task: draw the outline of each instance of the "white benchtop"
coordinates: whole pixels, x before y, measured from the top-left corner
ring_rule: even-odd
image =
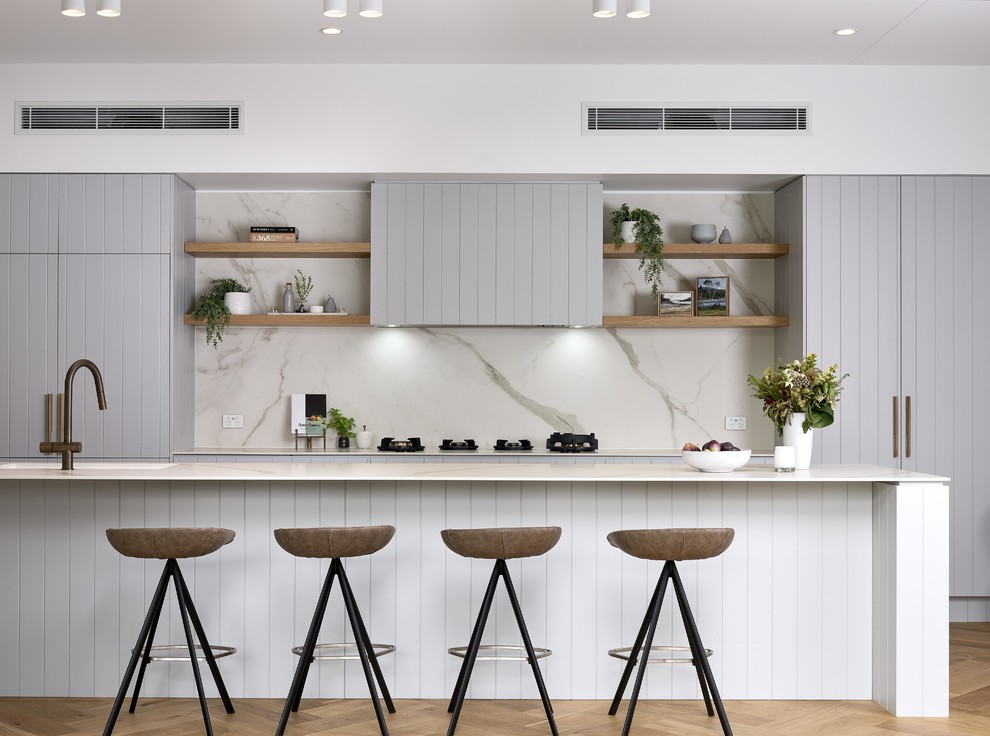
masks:
[[[745,482],[827,482],[861,482],[918,483],[947,482],[949,478],[871,465],[820,465],[806,471],[777,473],[768,465],[751,464],[730,473],[702,473],[684,464],[658,465],[585,463],[571,464],[533,464],[403,463],[381,464],[283,463],[177,463],[173,464],[107,463],[89,463],[77,461],[75,470],[62,471],[57,463],[0,463],[0,480],[43,480],[74,479],[194,481],[200,480],[247,481],[441,481],[576,482],[684,482],[707,483]]]

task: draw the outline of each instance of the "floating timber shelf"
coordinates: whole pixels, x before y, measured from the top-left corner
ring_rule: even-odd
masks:
[[[789,317],[780,315],[758,316],[708,316],[665,315],[661,316],[604,316],[603,327],[640,328],[768,328],[783,327],[789,325]]]
[[[230,327],[319,327],[370,326],[370,315],[364,314],[353,314],[341,315],[337,314],[281,313],[267,313],[265,314],[239,315],[231,315],[230,322]],[[183,319],[185,325],[202,326],[204,322],[192,319],[190,315],[186,314]]]
[[[789,254],[789,244],[760,243],[754,244],[682,244],[671,243],[663,245],[663,259],[774,259]],[[625,244],[618,252],[612,243],[604,243],[602,256],[606,259],[639,259],[635,244]]]
[[[370,258],[370,243],[308,242],[273,243],[269,242],[193,242],[185,242],[184,252],[197,258]]]

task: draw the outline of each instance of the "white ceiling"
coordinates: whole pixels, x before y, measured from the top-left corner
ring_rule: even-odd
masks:
[[[82,19],[61,16],[59,0],[0,0],[0,63],[339,63],[546,64],[801,64],[990,65],[990,0],[652,0],[653,14],[647,19],[633,20],[620,15],[626,0],[619,0],[620,16],[602,20],[591,17],[592,0],[385,0],[385,14],[376,20],[357,16],[358,0],[348,0],[350,15],[335,22],[322,16],[322,0],[122,0],[122,16],[113,19],[96,16],[96,0],[86,0],[89,12]],[[841,38],[831,32],[847,25],[860,30],[856,36]],[[335,24],[345,31],[339,36],[324,36],[318,29]]]

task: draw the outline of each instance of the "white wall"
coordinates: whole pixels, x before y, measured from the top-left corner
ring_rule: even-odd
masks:
[[[11,111],[10,125],[0,133],[0,159],[9,171],[317,172],[496,174],[827,173],[990,173],[990,146],[985,146],[985,123],[990,114],[989,67],[751,66],[541,66],[329,65],[0,65],[0,107]],[[245,134],[232,136],[64,135],[15,136],[14,101],[245,101]],[[791,102],[812,104],[812,135],[769,135],[581,136],[581,102]]]

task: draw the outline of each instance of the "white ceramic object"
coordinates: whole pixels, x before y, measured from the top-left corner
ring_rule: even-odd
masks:
[[[623,243],[627,244],[631,244],[636,242],[634,231],[635,225],[635,221],[623,221],[620,227],[620,233]]]
[[[793,413],[791,422],[782,428],[782,441],[785,446],[795,447],[795,470],[806,470],[810,468],[813,445],[814,429],[804,432],[802,427],[805,417],[805,413]]]
[[[712,243],[718,235],[715,224],[696,224],[691,226],[690,236],[694,243],[705,244]]]
[[[711,452],[709,451],[682,451],[682,459],[690,466],[702,472],[724,473],[730,472],[743,466],[750,460],[752,450],[747,450]]]
[[[309,307],[308,311],[313,314],[322,314],[324,311],[324,306],[320,305],[313,305]]]
[[[224,302],[231,314],[240,315],[252,314],[251,305],[250,293],[239,292],[227,292],[224,296]]]
[[[774,452],[774,469],[778,472],[787,472],[795,470],[796,458],[795,448],[790,446],[776,446]]]
[[[373,445],[373,433],[369,431],[364,430],[356,433],[356,444],[358,449],[370,449]]]

